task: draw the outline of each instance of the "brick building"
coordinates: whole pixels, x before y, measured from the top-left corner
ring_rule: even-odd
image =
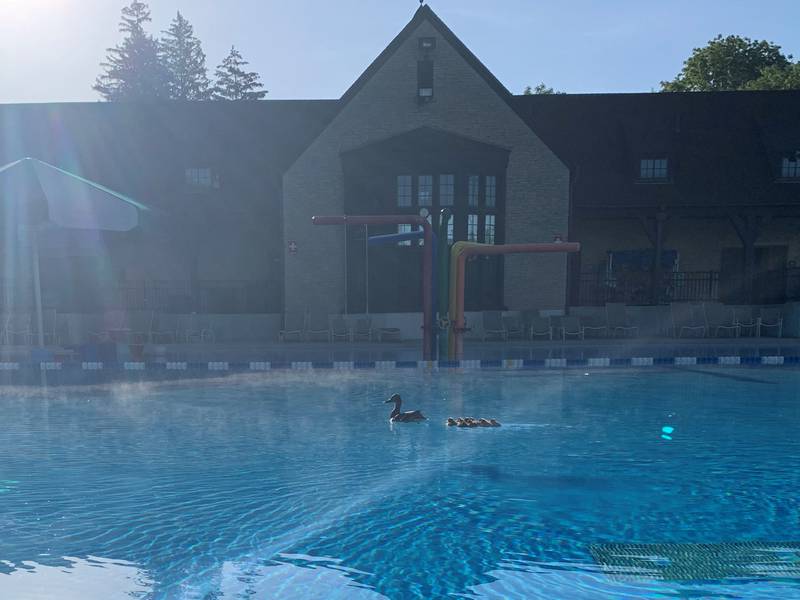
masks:
[[[639,304],[718,299],[730,302],[781,302],[800,295],[797,265],[800,255],[800,92],[515,96],[508,91],[427,6],[423,7],[339,100],[130,104],[86,103],[0,106],[0,165],[29,155],[78,173],[131,196],[155,209],[139,230],[128,236],[106,236],[103,256],[49,256],[44,271],[47,303],[62,312],[100,311],[112,306],[174,312],[272,314],[305,309],[325,313],[412,313],[420,311],[420,247],[416,242],[368,249],[365,236],[390,231],[379,227],[313,227],[311,217],[316,214],[430,214],[434,221],[444,206],[454,211],[449,238],[494,243],[550,241],[556,233],[584,244],[579,258],[518,256],[475,260],[468,267],[467,309],[553,309],[618,300]]]

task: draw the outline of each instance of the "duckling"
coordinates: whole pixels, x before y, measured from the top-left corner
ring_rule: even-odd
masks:
[[[446,424],[448,426],[457,426],[457,422],[455,418],[449,417],[448,419],[447,417]]]
[[[419,410],[402,412],[400,410],[402,399],[399,394],[394,394],[384,403],[394,403],[394,407],[390,414],[389,421],[393,423],[398,422],[418,422],[428,420]]]

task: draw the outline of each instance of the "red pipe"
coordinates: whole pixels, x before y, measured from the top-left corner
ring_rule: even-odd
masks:
[[[454,318],[455,359],[460,361],[463,357],[463,335],[465,328],[464,310],[465,270],[466,259],[470,256],[477,255],[500,255],[520,253],[539,253],[580,252],[580,243],[558,242],[551,243],[529,243],[500,245],[478,244],[466,246],[458,255],[456,270],[456,308]]]
[[[426,218],[415,215],[339,215],[335,216],[312,216],[313,225],[387,225],[392,224],[396,225],[403,224],[416,225],[422,227],[424,232],[423,277],[422,287],[423,291],[423,360],[431,360],[431,339],[433,324],[431,308],[432,291],[431,287],[432,275],[432,258],[433,246],[431,225]]]

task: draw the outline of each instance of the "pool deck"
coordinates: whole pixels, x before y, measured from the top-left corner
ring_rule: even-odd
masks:
[[[800,356],[800,338],[774,338],[760,337],[679,339],[653,338],[602,339],[558,341],[542,341],[468,342],[465,346],[464,360],[523,360],[608,358],[613,359],[645,357],[660,358],[685,356],[692,357],[710,357],[733,356],[749,357],[768,356]],[[142,360],[148,362],[184,361],[192,363],[215,361],[240,362],[262,361],[274,363],[311,362],[339,362],[418,361],[422,359],[420,341],[400,342],[343,342],[335,343],[317,342],[255,343],[209,343],[145,345],[141,358],[118,355],[117,362]],[[5,347],[0,353],[0,361],[30,362],[32,358],[30,347]],[[75,355],[72,360],[96,360]]]

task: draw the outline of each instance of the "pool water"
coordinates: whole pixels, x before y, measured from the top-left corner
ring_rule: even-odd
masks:
[[[691,562],[680,577],[665,576],[657,557],[652,572],[620,572],[597,558],[597,547],[607,544],[715,544],[800,541],[800,371],[788,369],[618,370],[583,372],[292,372],[234,376],[212,381],[42,389],[5,387],[0,393],[0,599],[112,600],[118,598],[226,600],[245,598],[313,599],[444,598],[598,599],[669,598],[800,598],[800,554],[790,547],[780,550],[783,569],[730,568],[695,569]],[[389,426],[386,398],[396,390],[406,399],[403,409],[420,409],[431,419],[425,423]],[[497,417],[502,428],[464,430],[443,426],[446,416]]]

